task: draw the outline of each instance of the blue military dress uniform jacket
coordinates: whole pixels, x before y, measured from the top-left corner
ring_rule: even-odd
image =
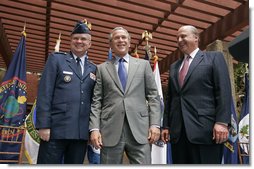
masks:
[[[38,91],[37,110],[36,129],[45,128],[50,128],[51,130],[50,139],[79,139],[88,140],[89,136],[88,125],[89,127],[89,116],[91,108],[91,105],[93,90],[96,80],[96,66],[88,60],[86,58],[83,75],[78,70],[76,61],[75,60],[71,53],[56,52],[51,54],[48,58],[46,65],[41,78]]]

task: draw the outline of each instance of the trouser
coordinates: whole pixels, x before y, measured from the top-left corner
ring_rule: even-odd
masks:
[[[37,162],[37,164],[83,164],[86,152],[87,145],[87,141],[85,140],[78,140],[54,139],[50,139],[48,142],[41,140],[39,150]]]
[[[104,164],[122,164],[123,162],[123,158],[124,152],[125,152],[129,160],[130,164],[151,164],[151,146],[149,143],[145,144],[139,144],[134,138],[128,123],[127,119],[125,118],[124,126],[123,127],[123,131],[120,140],[116,146],[111,147],[107,147],[103,146],[101,150],[101,163]]]
[[[171,144],[172,150],[172,158],[173,164],[221,164],[223,152],[223,144],[194,144],[189,141],[186,135],[185,130],[186,129],[182,129],[182,133],[180,138],[178,142],[174,144],[173,143]]]

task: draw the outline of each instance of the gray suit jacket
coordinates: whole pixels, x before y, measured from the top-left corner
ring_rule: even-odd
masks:
[[[148,130],[151,125],[160,125],[160,102],[154,77],[149,62],[142,59],[137,59],[130,56],[128,74],[128,78],[125,93],[123,90],[114,64],[115,60],[105,62],[98,66],[96,74],[97,78],[93,98],[90,117],[90,129],[99,128],[102,135],[102,141],[104,146],[115,146],[118,142],[120,138],[125,117],[128,119],[129,125],[134,137],[138,143],[143,144],[148,143]]]

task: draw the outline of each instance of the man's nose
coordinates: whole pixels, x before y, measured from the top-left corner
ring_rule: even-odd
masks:
[[[77,40],[78,43],[81,43],[82,41],[81,37],[80,39],[79,37]]]

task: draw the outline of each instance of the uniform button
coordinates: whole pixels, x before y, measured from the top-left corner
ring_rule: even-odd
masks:
[[[83,83],[83,81],[80,82]]]
[[[81,104],[84,104],[84,102],[81,102]]]
[[[84,93],[83,89],[81,92],[82,93]]]

